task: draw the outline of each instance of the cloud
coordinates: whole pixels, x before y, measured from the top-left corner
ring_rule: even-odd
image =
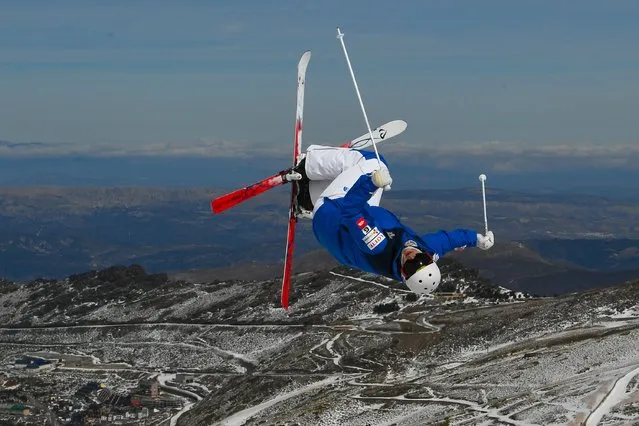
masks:
[[[45,146],[45,144],[38,142],[12,143],[14,142],[1,141],[0,139],[0,149],[4,147],[4,148],[13,149],[26,149]]]
[[[68,144],[58,144],[34,142],[18,142],[0,141],[0,157],[7,156],[7,157],[16,156],[27,156],[50,155],[56,155],[61,153],[68,154],[72,153],[71,149],[72,145]]]
[[[54,143],[24,142],[14,142],[0,141],[0,157],[19,157],[52,156],[82,155],[98,157],[139,156],[197,156],[217,158],[239,158],[259,155],[266,156],[283,156],[282,148],[239,141],[207,140],[198,140],[187,142],[161,142],[133,145],[112,144],[110,145],[90,144]]]
[[[639,143],[607,145],[609,144],[586,145],[580,144],[534,145],[515,142],[491,141],[482,143],[469,143],[429,148],[415,148],[411,149],[405,145],[389,146],[387,152],[393,152],[396,156],[419,158],[429,158],[435,163],[437,168],[444,169],[462,168],[469,164],[480,166],[487,171],[491,171],[506,174],[536,171],[544,171],[581,168],[596,170],[618,168],[639,170]]]
[[[520,142],[492,141],[433,147],[418,146],[401,141],[386,141],[379,150],[392,165],[427,163],[432,167],[444,170],[461,170],[469,167],[482,169],[487,172],[506,174],[571,169],[614,169],[639,170],[639,144],[593,145],[533,145]],[[102,145],[86,144],[23,142],[0,141],[0,157],[20,157],[82,155],[97,157],[142,156],[186,157],[193,156],[215,158],[245,158],[257,156],[272,158],[289,158],[289,146],[238,141],[199,139],[191,141],[174,141],[143,144],[106,144]],[[310,140],[307,144],[319,142]]]

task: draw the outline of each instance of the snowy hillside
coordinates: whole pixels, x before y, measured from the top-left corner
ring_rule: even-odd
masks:
[[[463,289],[467,294],[445,293],[433,298],[416,298],[401,285],[344,268],[295,276],[289,313],[279,307],[279,279],[256,282],[231,281],[203,283],[169,281],[164,274],[148,275],[139,267],[119,267],[77,275],[65,280],[17,286],[7,282],[0,285],[0,320],[5,325],[1,330],[0,361],[7,366],[18,356],[32,354],[61,360],[57,367],[40,374],[38,389],[45,388],[45,395],[76,395],[75,383],[97,379],[116,392],[130,393],[144,381],[156,377],[164,391],[183,401],[178,407],[155,415],[177,425],[295,425],[407,425],[430,424],[593,424],[622,425],[639,421],[639,350],[639,283],[553,298],[526,298],[480,280],[475,273],[450,260],[445,266],[446,290]],[[34,399],[35,384],[9,369],[6,373],[20,385],[11,395]],[[91,410],[84,401],[78,410]]]

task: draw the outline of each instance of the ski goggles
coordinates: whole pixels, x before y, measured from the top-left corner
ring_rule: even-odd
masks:
[[[431,255],[427,253],[421,252],[416,254],[414,258],[406,260],[402,266],[401,271],[403,277],[406,281],[419,270],[424,267],[434,262]]]

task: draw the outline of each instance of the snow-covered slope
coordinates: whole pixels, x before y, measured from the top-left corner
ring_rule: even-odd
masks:
[[[5,283],[0,287],[1,363],[19,352],[43,351],[91,356],[105,378],[112,367],[142,374],[153,372],[190,374],[194,379],[188,390],[202,396],[172,421],[180,425],[248,424],[334,425],[509,424],[632,424],[639,421],[639,349],[639,282],[555,298],[536,299],[519,297],[478,278],[475,272],[450,261],[445,266],[448,290],[465,289],[467,297],[451,294],[417,298],[396,283],[344,268],[298,275],[293,280],[292,305],[288,313],[279,307],[279,279],[256,282],[229,281],[206,283],[172,282],[163,275],[148,275],[139,267],[115,268],[78,275],[63,281],[31,283],[20,287]],[[64,380],[65,371],[55,370],[51,377]]]

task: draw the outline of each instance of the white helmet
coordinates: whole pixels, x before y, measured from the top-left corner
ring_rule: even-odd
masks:
[[[435,291],[441,280],[441,273],[436,263],[433,262],[422,267],[418,270],[406,280],[406,284],[410,290],[417,294],[429,294]]]

